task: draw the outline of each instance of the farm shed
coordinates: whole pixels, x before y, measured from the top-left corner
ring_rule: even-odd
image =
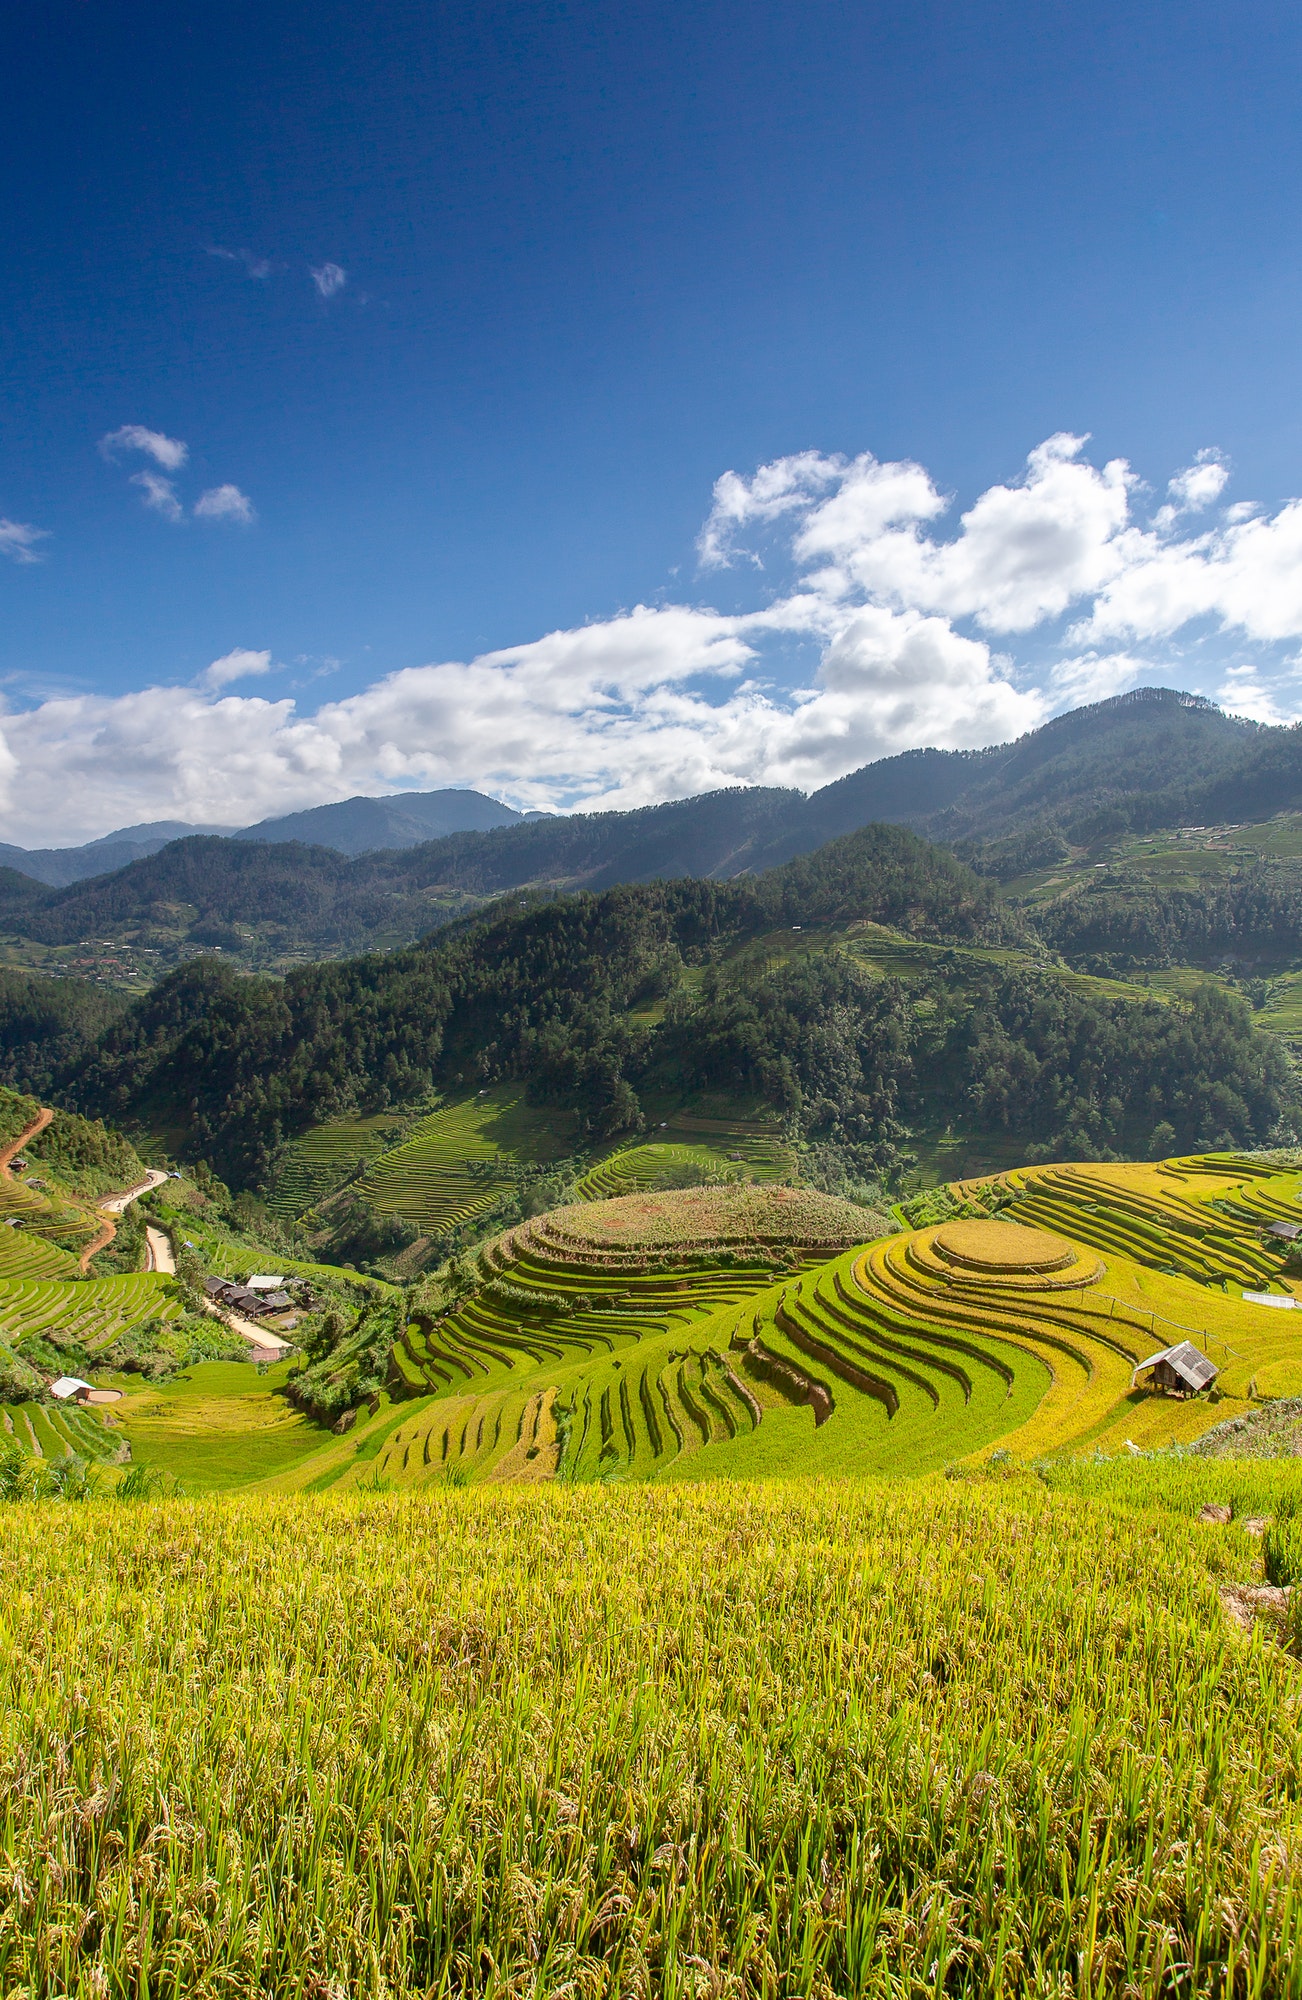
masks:
[[[277,1292],[282,1289],[286,1281],[283,1275],[254,1274],[247,1279],[247,1289],[254,1291],[269,1292]]]
[[[1270,1223],[1267,1233],[1272,1236],[1291,1242],[1297,1241],[1302,1234],[1302,1225],[1284,1220],[1275,1220]]]
[[[65,1376],[59,1378],[50,1385],[50,1393],[60,1400],[86,1401],[91,1392],[93,1385],[79,1378]]]
[[[1187,1340],[1151,1356],[1137,1365],[1132,1381],[1141,1374],[1149,1373],[1149,1385],[1168,1391],[1185,1394],[1196,1393],[1210,1386],[1219,1372],[1216,1366]]]

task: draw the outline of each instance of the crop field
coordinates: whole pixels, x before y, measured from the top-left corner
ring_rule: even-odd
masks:
[[[628,1147],[607,1156],[577,1182],[577,1192],[584,1201],[601,1201],[664,1185],[676,1174],[685,1169],[716,1169],[726,1164],[724,1156],[707,1146],[668,1142],[654,1142]]]
[[[393,1134],[400,1129],[393,1113],[381,1113],[365,1118],[342,1118],[316,1128],[289,1144],[279,1157],[275,1177],[265,1196],[267,1208],[286,1220],[295,1219],[335,1190],[363,1161],[368,1163],[385,1150]]]
[[[0,1341],[12,1344],[23,1336],[35,1334],[71,1342],[91,1350],[107,1345],[128,1328],[150,1318],[171,1319],[180,1309],[172,1293],[171,1281],[154,1272],[133,1275],[71,1281],[6,1279],[0,1282]]]
[[[78,1260],[72,1253],[21,1228],[11,1228],[0,1222],[0,1280],[31,1278],[75,1278],[78,1274]]]
[[[1270,1289],[1284,1302],[1283,1247],[1262,1235],[1268,1220],[1301,1215],[1302,1174],[1272,1162],[1212,1155],[1163,1165],[1032,1168],[936,1191],[923,1226],[892,1230],[888,1220],[840,1203],[798,1189],[743,1186],[630,1196],[552,1212],[508,1232],[480,1252],[476,1288],[442,1319],[411,1318],[392,1354],[393,1410],[381,1413],[352,1451],[327,1446],[315,1468],[324,1485],[380,1477],[406,1486],[458,1480],[750,1477],[804,1472],[921,1474],[999,1447],[1017,1459],[1184,1443],[1260,1397],[1302,1393],[1302,1326],[1240,1295]],[[1188,1339],[1220,1369],[1214,1397],[1171,1398],[1134,1383],[1138,1363]]]
[[[125,1398],[112,1411],[116,1430],[130,1445],[132,1462],[157,1471],[191,1489],[221,1491],[290,1474],[301,1461],[320,1449],[321,1430],[288,1404],[281,1391],[287,1368],[283,1362],[258,1372],[246,1362],[214,1361],[199,1363],[167,1383],[144,1383],[138,1378],[118,1377]]]
[[[492,1206],[504,1184],[519,1177],[522,1166],[542,1167],[567,1155],[572,1147],[572,1120],[569,1114],[527,1106],[520,1088],[500,1086],[435,1112],[420,1123],[406,1142],[377,1158],[359,1188],[374,1208],[401,1216],[428,1234],[440,1234]]]
[[[111,1460],[118,1455],[119,1439],[103,1422],[97,1411],[80,1409],[74,1405],[27,1403],[0,1405],[0,1421],[5,1439],[14,1440],[37,1457],[55,1460],[71,1455],[93,1463]]]
[[[0,1558],[7,1576],[0,1755],[9,1774],[5,1859],[15,1891],[0,1904],[0,1966],[10,1993],[199,2000],[272,1994],[406,2000],[437,1994],[620,1996],[1146,1994],[1281,1996],[1298,1990],[1302,1773],[1294,1656],[1278,1642],[1246,1639],[1223,1616],[1219,1593],[1260,1564],[1260,1547],[1241,1531],[1024,1481],[820,1482],[326,1494],[0,1509]]]
[[[66,1255],[70,1269],[76,1269],[76,1255],[95,1237],[101,1222],[88,1206],[51,1198],[20,1181],[0,1179],[0,1236],[28,1239],[31,1245]]]

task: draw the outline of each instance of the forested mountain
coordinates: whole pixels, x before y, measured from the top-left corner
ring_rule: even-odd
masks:
[[[644,1098],[707,1091],[762,1101],[825,1160],[853,1175],[890,1166],[915,1121],[957,1116],[1046,1153],[1103,1154],[1175,1145],[1252,1143],[1293,1115],[1294,1092],[1286,1061],[1234,996],[1210,990],[1189,1007],[1102,998],[1070,991],[1049,972],[999,964],[999,950],[1028,940],[1020,918],[954,856],[899,828],[873,825],[769,872],[724,883],[688,879],[505,903],[402,951],[300,968],[281,980],[242,976],[210,957],[177,970],[114,1019],[65,1028],[62,1062],[45,1087],[71,1108],[163,1132],[179,1152],[208,1159],[236,1186],[259,1186],[285,1138],[341,1112],[412,1103],[432,1087],[465,1092],[509,1076],[525,1078],[532,1100],[572,1110],[590,1141],[640,1128]],[[908,984],[878,975],[839,943],[862,920],[941,946],[932,974]],[[0,1049],[16,1077],[33,1043],[31,994],[0,981]]]

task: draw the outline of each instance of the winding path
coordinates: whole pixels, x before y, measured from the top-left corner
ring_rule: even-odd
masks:
[[[120,1216],[131,1203],[164,1182],[168,1176],[162,1170],[149,1170],[146,1179],[130,1189],[105,1197],[93,1205],[103,1219],[100,1230],[82,1252],[79,1261],[80,1268],[85,1274],[94,1255],[109,1244],[116,1236],[116,1222],[109,1218]]]
[[[0,1178],[12,1182],[11,1162],[28,1142],[48,1126],[54,1115],[52,1108],[42,1108],[36,1119],[23,1129],[17,1137],[0,1148]]]

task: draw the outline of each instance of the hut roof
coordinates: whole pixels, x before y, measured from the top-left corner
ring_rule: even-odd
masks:
[[[1190,1342],[1185,1341],[1153,1355],[1138,1364],[1136,1374],[1153,1368],[1164,1362],[1187,1387],[1197,1390],[1207,1387],[1219,1372],[1218,1368]]]
[[[1302,1233],[1302,1225],[1285,1220],[1275,1220],[1269,1225],[1268,1234],[1294,1242]]]
[[[59,1378],[50,1385],[50,1393],[61,1400],[75,1396],[79,1391],[89,1391],[93,1385],[81,1379],[69,1376],[64,1376]]]

